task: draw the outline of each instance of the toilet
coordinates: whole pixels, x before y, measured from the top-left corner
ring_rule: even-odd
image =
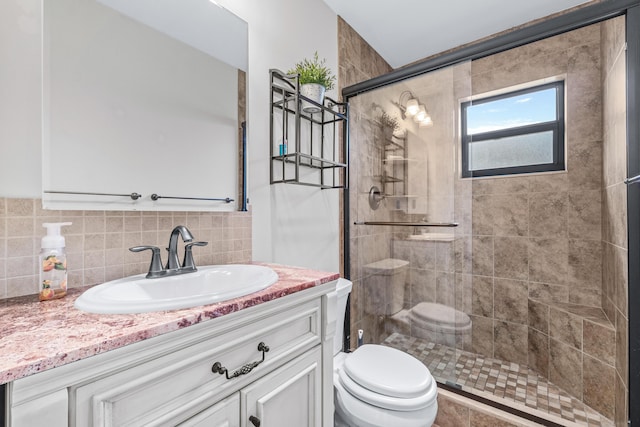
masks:
[[[451,347],[467,349],[471,349],[472,329],[472,322],[469,316],[465,313],[443,304],[428,302],[422,302],[415,305],[409,312],[407,317],[410,325],[411,336]]]
[[[337,330],[334,339],[334,377],[335,427],[428,427],[433,424],[437,411],[437,385],[430,372],[423,363],[406,353],[390,347],[369,344],[361,346],[352,353],[343,353],[343,328],[347,299],[353,284],[346,279],[339,279],[337,285]]]
[[[365,308],[369,314],[390,316],[402,310],[404,303],[405,285],[409,270],[409,261],[391,258],[387,258],[363,266],[363,272],[366,278],[365,293]]]

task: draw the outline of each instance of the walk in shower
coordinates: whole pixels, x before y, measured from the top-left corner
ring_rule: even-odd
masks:
[[[461,62],[370,89],[365,88],[350,96],[350,175],[348,199],[348,242],[347,271],[354,284],[350,307],[352,347],[359,329],[364,330],[364,341],[383,344],[406,351],[425,363],[442,387],[461,391],[561,425],[571,424],[602,426],[626,424],[628,359],[627,328],[627,239],[625,177],[626,152],[624,16],[617,17],[480,58]],[[525,125],[548,124],[552,119],[537,119],[533,110],[522,110],[521,116],[501,116],[511,124],[494,123],[488,118],[471,131],[469,107],[487,102],[486,114],[500,117],[503,101],[521,105],[536,102],[534,88],[553,89],[553,131],[543,130],[530,140],[513,138],[511,134],[483,140],[475,135]],[[511,153],[505,141],[528,147],[520,153]],[[527,169],[533,164],[553,164],[539,171]]]

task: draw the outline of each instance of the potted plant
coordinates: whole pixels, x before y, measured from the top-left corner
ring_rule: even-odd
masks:
[[[379,122],[380,122],[384,139],[390,140],[392,136],[399,127],[398,119],[390,115],[383,111],[379,118]]]
[[[300,94],[321,105],[323,105],[324,95],[327,90],[333,89],[335,81],[335,76],[325,64],[326,59],[320,60],[316,50],[312,60],[305,59],[295,64],[294,68],[288,71],[288,74],[296,74],[299,76]],[[320,108],[307,102],[303,102],[303,111],[310,113],[320,112]]]

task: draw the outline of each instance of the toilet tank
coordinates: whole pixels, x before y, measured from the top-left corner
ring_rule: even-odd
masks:
[[[337,280],[336,291],[337,295],[336,302],[337,307],[336,318],[336,332],[334,338],[334,343],[333,354],[335,355],[343,350],[344,329],[344,325],[348,296],[352,289],[352,282],[346,279],[341,278]]]

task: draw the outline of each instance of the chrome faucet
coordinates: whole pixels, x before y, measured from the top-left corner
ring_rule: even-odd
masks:
[[[165,268],[162,267],[162,263],[160,249],[155,246],[139,246],[128,248],[133,252],[140,252],[146,250],[152,250],[152,260],[146,278],[156,278],[188,273],[197,271],[193,258],[192,251],[192,246],[205,246],[209,243],[199,241],[193,243],[193,236],[185,226],[179,225],[172,230],[169,242],[167,263]],[[185,247],[184,259],[182,265],[179,264],[178,253],[177,247],[179,234],[186,244]]]
[[[177,249],[178,235],[180,235],[185,243],[189,243],[194,239],[190,232],[185,226],[180,225],[175,227],[172,231],[170,236],[169,245],[167,249],[168,253],[168,258],[166,266],[166,270],[174,270],[180,268]]]

